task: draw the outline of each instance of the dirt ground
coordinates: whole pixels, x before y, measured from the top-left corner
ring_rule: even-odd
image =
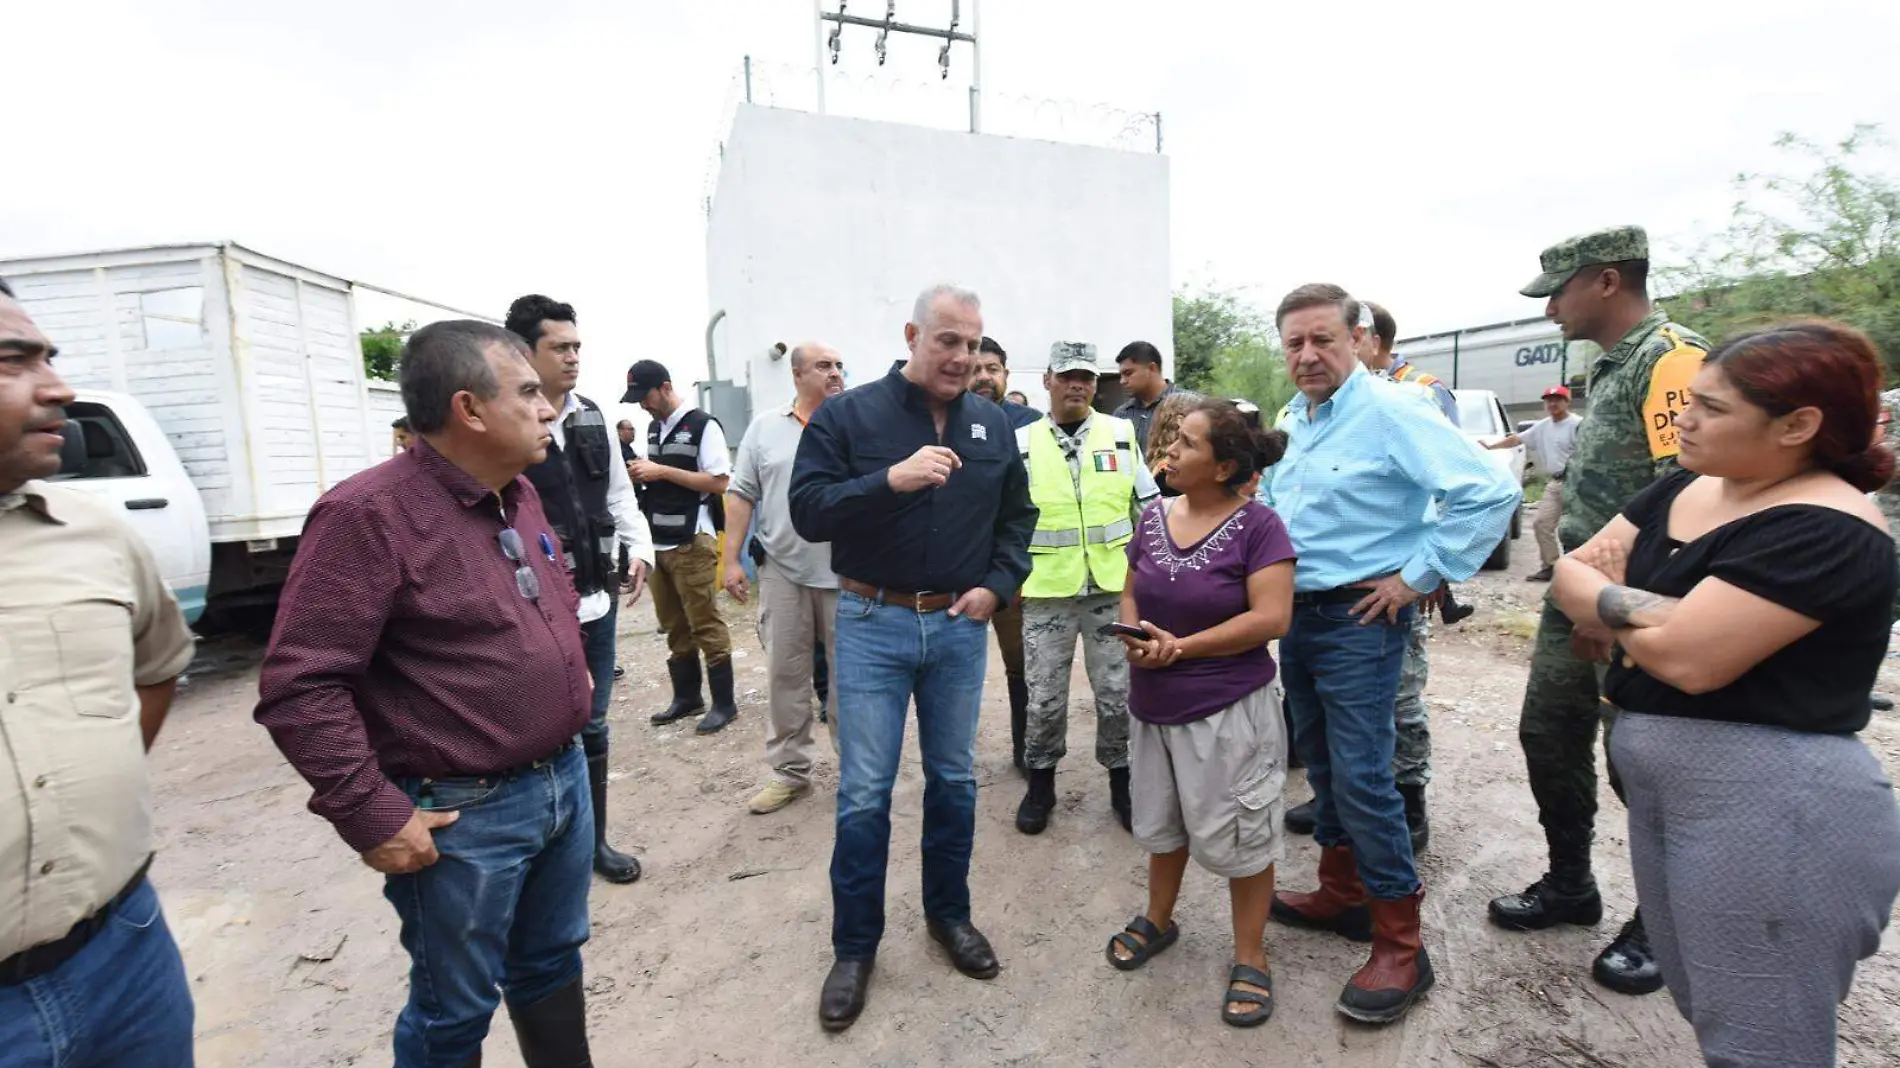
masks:
[[[917,847],[922,779],[912,738],[895,799],[888,925],[867,1011],[850,1032],[827,1037],[815,1021],[818,990],[829,963],[829,892],[835,764],[822,763],[813,795],[772,816],[749,816],[743,804],[763,779],[763,660],[749,610],[723,600],[735,629],[742,719],[711,739],[645,722],[662,698],[664,648],[647,609],[622,613],[621,660],[629,672],[615,692],[612,840],[641,855],[647,875],[629,888],[594,882],[587,964],[594,1061],[605,1068],[710,1065],[1033,1065],[1180,1064],[1634,1068],[1699,1064],[1692,1035],[1665,994],[1629,999],[1595,986],[1586,973],[1592,957],[1634,906],[1621,807],[1604,787],[1596,856],[1609,914],[1600,928],[1512,935],[1485,922],[1485,901],[1537,878],[1545,855],[1514,732],[1541,585],[1524,582],[1536,553],[1528,534],[1515,547],[1515,567],[1460,587],[1480,613],[1432,640],[1429,700],[1435,743],[1432,846],[1424,857],[1426,939],[1439,984],[1402,1024],[1381,1031],[1349,1024],[1331,1006],[1364,949],[1331,936],[1269,926],[1277,1012],[1267,1027],[1236,1031],[1217,1019],[1231,939],[1223,882],[1192,868],[1179,912],[1182,942],[1141,972],[1117,973],[1102,960],[1105,940],[1144,904],[1145,857],[1110,815],[1105,774],[1090,760],[1092,724],[1081,679],[1057,815],[1045,835],[1028,839],[1012,827],[1023,787],[1008,758],[1007,708],[999,664],[992,653],[978,757],[978,826],[972,881],[976,920],[1004,959],[1002,976],[986,984],[959,976],[922,932]],[[194,985],[202,1067],[387,1065],[392,1021],[405,995],[406,964],[378,878],[305,805],[307,790],[251,719],[259,648],[231,640],[206,644],[153,755],[160,851],[154,873]],[[1891,929],[1841,1012],[1842,1065],[1900,1064],[1900,938]],[[1316,856],[1311,838],[1290,837],[1282,884],[1310,888]],[[1890,769],[1900,768],[1900,717],[1887,713],[1864,736]],[[497,1068],[519,1065],[510,1028],[498,1017],[485,1062]],[[1292,803],[1310,797],[1296,771],[1287,786]],[[1900,692],[1900,673],[1889,664],[1886,692]]]

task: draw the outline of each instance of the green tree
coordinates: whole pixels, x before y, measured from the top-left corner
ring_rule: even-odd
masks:
[[[1804,174],[1741,174],[1734,181],[1738,196],[1726,228],[1692,252],[1686,264],[1664,275],[1679,295],[1670,304],[1672,315],[1714,340],[1790,317],[1819,316],[1845,321],[1868,333],[1886,354],[1891,379],[1900,356],[1900,180],[1862,164],[1868,151],[1888,145],[1875,126],[1862,124],[1836,145],[1823,145],[1786,133],[1777,138],[1776,147],[1806,162]]]
[[[1210,284],[1194,289],[1184,288],[1173,296],[1173,341],[1175,356],[1174,381],[1186,388],[1203,391],[1211,387],[1211,377],[1222,353],[1264,338],[1266,324],[1263,316],[1235,290]]]
[[[413,319],[399,325],[391,321],[378,328],[361,332],[360,343],[365,373],[372,380],[393,381],[403,345],[408,335],[414,332],[419,326]]]
[[[1292,397],[1293,389],[1280,349],[1273,339],[1268,318],[1238,290],[1210,284],[1184,289],[1174,296],[1175,378],[1182,386],[1215,396],[1247,399],[1258,405],[1269,419]]]

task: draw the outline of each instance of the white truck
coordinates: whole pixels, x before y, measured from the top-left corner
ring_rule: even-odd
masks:
[[[326,489],[392,454],[391,420],[403,411],[393,384],[368,380],[361,356],[355,296],[360,288],[452,314],[451,310],[291,264],[230,243],[207,243],[4,260],[0,268],[28,312],[60,351],[55,366],[78,394],[70,408],[67,456],[60,479],[121,506],[151,547],[169,584],[194,623],[209,609],[220,626],[266,626],[309,509]]]
[[[1482,446],[1502,440],[1513,432],[1512,424],[1498,395],[1490,389],[1453,389],[1458,408],[1460,428],[1469,439]],[[1523,485],[1527,461],[1527,449],[1520,444],[1507,449],[1487,450],[1486,457],[1519,486]],[[1521,509],[1512,516],[1508,533],[1482,566],[1484,570],[1503,570],[1508,568],[1511,542],[1522,534]]]

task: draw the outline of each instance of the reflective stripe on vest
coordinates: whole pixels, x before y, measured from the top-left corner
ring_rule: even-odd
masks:
[[[1122,547],[1133,537],[1134,524],[1129,514],[1135,490],[1135,465],[1140,461],[1132,422],[1096,412],[1079,447],[1080,495],[1067,458],[1056,438],[1057,429],[1047,417],[1015,432],[1029,477],[1031,498],[1040,512],[1031,540],[1032,571],[1021,592],[1028,598],[1054,598],[1078,596],[1086,582],[1099,592],[1120,592],[1126,583],[1127,563]]]

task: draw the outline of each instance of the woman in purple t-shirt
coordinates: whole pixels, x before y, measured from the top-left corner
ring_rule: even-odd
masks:
[[[1107,945],[1109,963],[1122,971],[1137,968],[1178,939],[1173,912],[1189,858],[1230,881],[1235,949],[1221,1019],[1235,1026],[1258,1026],[1272,1015],[1271,976],[1262,941],[1274,887],[1274,864],[1283,852],[1280,830],[1287,738],[1272,686],[1276,668],[1266,644],[1285,633],[1291,616],[1294,549],[1279,516],[1244,492],[1259,472],[1281,458],[1286,436],[1261,429],[1256,413],[1245,413],[1229,400],[1204,400],[1185,417],[1167,459],[1166,476],[1180,495],[1149,507],[1128,550],[1132,571],[1121,601],[1121,623],[1139,627],[1146,637],[1124,636],[1130,663],[1130,742],[1134,837],[1150,853],[1149,906]]]

